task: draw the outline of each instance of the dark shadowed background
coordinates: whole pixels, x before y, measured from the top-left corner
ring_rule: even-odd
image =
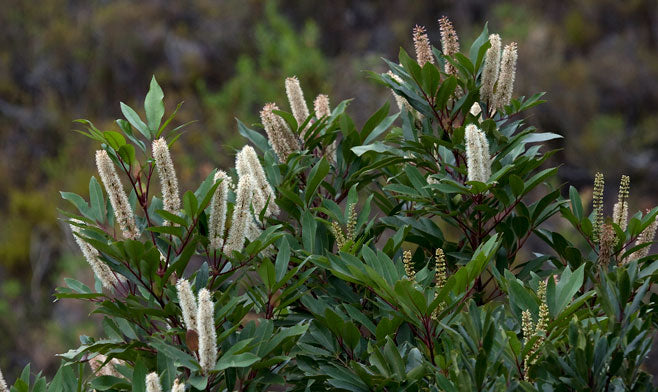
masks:
[[[241,0],[212,1],[2,0],[0,16],[0,299],[0,366],[11,381],[27,361],[50,374],[57,362],[55,355],[77,344],[77,335],[94,333],[97,325],[86,308],[73,301],[53,302],[53,290],[67,275],[91,283],[91,274],[61,222],[56,208],[68,208],[58,195],[60,189],[87,195],[88,177],[94,173],[93,148],[89,140],[73,131],[75,118],[88,118],[103,130],[111,129],[120,115],[119,100],[138,107],[154,73],[163,88],[168,112],[183,100],[178,122],[195,120],[173,152],[181,182],[191,186],[215,167],[230,166],[234,149],[245,142],[237,133],[234,117],[253,124],[263,103],[274,101],[287,110],[282,79],[289,75],[298,75],[308,98],[324,91],[334,102],[355,97],[349,111],[359,124],[390,97],[388,91],[368,80],[364,70],[384,71],[382,57],[396,59],[400,45],[412,52],[411,31],[415,24],[426,25],[433,44],[439,46],[438,18],[445,14],[452,19],[463,41],[469,44],[488,20],[490,31],[500,33],[504,42],[517,41],[520,47],[515,96],[548,90],[547,103],[533,111],[532,121],[539,129],[564,134],[565,141],[554,145],[563,149],[555,159],[562,163],[561,178],[587,192],[595,171],[603,171],[611,195],[622,173],[632,176],[631,209],[649,208],[658,198],[658,159],[658,3],[654,0],[567,0],[493,1],[489,0],[287,1],[272,2]]]

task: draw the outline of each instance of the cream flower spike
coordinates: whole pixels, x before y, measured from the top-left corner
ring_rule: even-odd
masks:
[[[163,209],[173,214],[178,214],[181,208],[181,203],[179,195],[178,181],[166,140],[163,138],[154,141],[152,145],[152,151],[158,172],[162,191]]]
[[[162,388],[158,374],[154,372],[147,374],[145,381],[146,385],[146,392],[162,392]]]
[[[248,229],[252,219],[250,209],[252,198],[253,190],[255,186],[253,178],[250,173],[240,177],[238,183],[236,201],[233,212],[231,225],[223,252],[230,256],[235,251],[240,252],[243,248]]]
[[[173,386],[172,384],[171,392],[184,392],[185,390],[185,384],[176,379],[174,382]]]
[[[211,209],[208,226],[210,245],[211,249],[222,249],[225,228],[227,209],[227,202],[230,178],[225,171],[220,170],[215,174],[214,179],[215,183],[221,181],[214,194],[211,201]]]
[[[214,320],[214,304],[210,292],[204,288],[199,291],[197,321],[197,330],[199,337],[199,360],[203,374],[208,374],[214,367],[217,360],[217,353],[216,336]]]
[[[300,145],[297,138],[290,129],[286,122],[272,111],[279,110],[278,106],[274,103],[267,103],[260,112],[261,122],[262,122],[270,143],[280,162],[286,162],[289,155],[300,150]]]
[[[628,212],[629,214],[628,200],[630,184],[630,177],[624,174],[621,179],[618,196],[618,200],[615,204],[613,208],[613,222],[620,226],[621,230],[626,230],[628,222]]]
[[[116,219],[122,231],[124,237],[130,239],[135,239],[140,235],[136,225],[134,215],[127,196],[111,159],[105,150],[98,150],[96,153],[96,163],[98,171],[113,208]]]
[[[286,78],[285,83],[285,87],[292,113],[297,122],[300,127],[306,120],[309,116],[309,112],[299,80],[294,76]],[[299,134],[304,135],[303,131]]]
[[[189,281],[181,278],[177,281],[176,285],[177,293],[185,325],[188,330],[196,330],[197,326],[197,305]]]
[[[425,27],[416,25],[413,31],[413,40],[418,64],[422,67],[428,62],[434,64],[434,59],[430,43]]]
[[[455,54],[459,52],[460,48],[458,36],[450,20],[444,15],[439,21],[440,26],[442,49],[444,55],[452,57]],[[452,75],[456,75],[457,71],[453,65],[446,61],[445,66],[445,73]]]
[[[236,157],[236,170],[240,178],[246,175],[251,175],[254,182],[254,189],[252,201],[255,214],[259,214],[267,204],[267,208],[265,212],[265,217],[278,214],[280,211],[275,202],[275,194],[265,175],[264,170],[253,147],[245,145]]]
[[[1,371],[0,372],[0,392],[9,392],[9,389],[3,375]]]
[[[501,40],[499,34],[492,34],[488,36],[491,47],[487,49],[484,62],[484,66],[482,71],[480,95],[482,101],[491,103],[494,96],[494,87],[499,75],[501,50]]]
[[[511,43],[504,48],[501,61],[500,73],[497,84],[492,105],[492,109],[500,111],[511,102],[516,70],[516,65],[518,56],[516,43]]]
[[[98,251],[91,245],[78,236],[81,232],[81,228],[73,224],[69,224],[75,241],[82,252],[84,257],[91,267],[94,273],[98,278],[102,284],[103,287],[109,290],[113,290],[115,286],[121,282],[117,278],[112,270],[104,263],[100,260]],[[80,220],[72,220],[72,223],[82,223]]]
[[[397,105],[400,111],[403,112],[406,110],[415,113],[415,111],[405,98],[399,95],[392,89],[391,90]],[[394,80],[403,85],[403,80],[399,76],[394,74],[391,70],[386,73]]]
[[[331,113],[329,97],[324,94],[319,94],[314,101],[314,107],[315,117],[319,119],[325,117],[329,117]],[[337,162],[336,158],[337,144],[337,140],[335,140],[331,145],[326,147],[325,155],[330,163],[334,164]]]
[[[593,233],[595,237],[595,241],[599,242],[601,236],[601,232],[604,220],[603,208],[604,204],[603,203],[604,187],[605,183],[603,173],[597,172],[595,176],[592,200],[593,200],[593,210],[595,214],[595,221],[593,229]]]
[[[474,125],[470,124],[466,126],[465,134],[466,146],[468,177],[469,182],[470,181],[488,182],[487,181],[491,175],[491,161],[488,142],[485,134]]]
[[[123,376],[116,370],[115,366],[124,364],[123,361],[113,358],[109,362],[105,363],[107,361],[107,357],[102,354],[98,354],[93,358],[89,360],[89,364],[92,369],[93,373],[98,376],[106,375],[109,376],[113,376],[119,378],[123,378]]]

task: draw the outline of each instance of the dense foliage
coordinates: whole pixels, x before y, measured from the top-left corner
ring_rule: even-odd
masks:
[[[176,379],[190,391],[259,390],[351,390],[469,391],[476,390],[652,390],[651,379],[640,367],[652,343],[654,298],[649,289],[656,277],[656,256],[647,253],[658,209],[628,217],[627,187],[623,187],[613,219],[603,220],[600,203],[588,214],[575,188],[570,189],[566,200],[552,183],[558,169],[543,166],[551,154],[541,143],[560,136],[536,131],[523,120],[523,112],[541,102],[541,94],[513,99],[495,107],[490,96],[481,95],[484,61],[491,44],[487,27],[464,53],[435,50],[416,62],[403,49],[387,74],[371,73],[371,77],[394,92],[402,110],[392,114],[387,103],[358,130],[347,113],[349,101],[340,102],[333,110],[300,117],[291,93],[292,114],[274,109],[278,129],[289,129],[299,149],[286,156],[280,154],[267,116],[262,117],[269,138],[238,121],[239,130],[262,154],[247,174],[240,160],[228,175],[214,172],[195,190],[182,192],[182,207],[172,210],[171,176],[161,152],[179,140],[180,128],[168,129],[174,114],[164,121],[163,93],[154,78],[144,102],[144,117],[124,103],[117,130],[103,132],[84,119],[82,132],[102,145],[96,162],[107,156],[129,186],[125,202],[108,185],[108,168],[98,164],[102,181],[91,177],[88,200],[73,193],[61,193],[78,211],[65,214],[87,256],[99,261],[95,288],[70,279],[57,293],[59,300],[88,300],[103,318],[103,336],[81,338],[81,346],[61,355],[63,365],[50,383],[26,369],[11,391],[110,390],[156,391],[154,382],[171,391]],[[188,280],[199,308],[195,324],[191,322],[179,282]],[[582,237],[570,239],[553,230],[546,220],[561,215]],[[222,191],[226,197],[226,223],[217,235],[216,213]],[[486,175],[474,172],[474,148],[486,151]],[[209,294],[214,306],[209,334],[202,321]],[[261,166],[268,185],[248,188]],[[248,222],[236,252],[234,240],[239,222]],[[526,247],[531,236],[544,242],[543,251]],[[473,144],[474,132],[485,136],[480,145]],[[209,335],[218,348],[209,356]],[[159,176],[163,196],[155,194]],[[604,196],[600,180],[596,201]]]

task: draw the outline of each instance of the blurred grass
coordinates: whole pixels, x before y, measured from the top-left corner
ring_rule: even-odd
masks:
[[[450,16],[464,41],[477,35],[484,21],[507,42],[517,40],[520,52],[515,95],[547,90],[549,103],[535,110],[532,122],[542,130],[564,133],[567,141],[557,159],[565,163],[560,172],[564,180],[581,187],[590,185],[595,170],[604,171],[611,191],[622,173],[632,175],[632,208],[649,207],[656,190],[658,132],[658,3],[652,0],[571,0],[567,2],[462,0],[429,2],[340,0],[328,2],[282,0],[278,3],[250,0],[168,2],[164,0],[129,1],[75,0],[5,0],[0,17],[0,201],[0,328],[8,333],[0,342],[0,366],[11,379],[28,360],[49,372],[56,360],[52,354],[68,349],[81,333],[92,333],[98,322],[88,318],[88,310],[71,301],[52,304],[52,291],[66,275],[90,282],[90,274],[66,230],[58,223],[59,189],[86,194],[88,179],[93,173],[93,145],[72,131],[75,118],[90,118],[103,129],[110,129],[119,115],[119,100],[138,107],[153,73],[164,88],[168,112],[185,100],[177,121],[195,121],[174,152],[181,183],[191,186],[216,166],[227,167],[233,160],[232,150],[244,142],[236,131],[235,116],[250,124],[258,121],[258,112],[265,102],[275,101],[286,110],[283,77],[298,74],[309,102],[317,93],[328,93],[334,102],[355,97],[351,112],[359,123],[389,98],[388,92],[367,81],[363,69],[384,70],[380,57],[396,58],[400,45],[411,51],[410,31],[415,24],[425,24],[435,46],[441,41],[436,20],[443,14]]]

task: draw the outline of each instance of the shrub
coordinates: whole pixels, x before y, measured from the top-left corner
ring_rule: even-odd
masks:
[[[101,143],[96,159],[101,180],[90,180],[89,201],[72,193],[61,194],[77,208],[75,213],[63,212],[96,278],[94,289],[72,279],[56,293],[58,299],[74,298],[89,301],[103,318],[103,337],[81,337],[81,346],[61,355],[63,365],[50,383],[27,367],[11,391],[108,390],[158,391],[291,390],[408,391],[535,390],[652,390],[651,379],[640,367],[652,343],[654,298],[650,290],[658,265],[649,250],[656,230],[656,209],[628,217],[629,178],[624,177],[611,219],[603,211],[604,178],[596,175],[593,207],[588,214],[573,186],[564,199],[555,185],[556,167],[545,167],[553,151],[544,151],[542,143],[560,135],[538,132],[524,123],[523,112],[542,102],[540,96],[512,98],[517,53],[515,43],[504,45],[485,29],[464,55],[449,19],[441,18],[442,51],[431,47],[423,27],[414,29],[415,61],[403,49],[387,74],[370,74],[373,79],[392,90],[400,110],[391,114],[387,103],[358,130],[346,111],[349,100],[330,108],[327,96],[317,97],[311,114],[297,78],[285,80],[291,114],[267,103],[260,114],[266,136],[238,121],[238,131],[252,143],[238,153],[234,170],[213,172],[194,190],[180,191],[169,147],[180,136],[179,128],[169,129],[173,115],[164,121],[163,93],[154,77],[144,103],[144,119],[126,104],[121,107],[126,120],[117,120],[118,131],[101,131],[84,119],[85,135]],[[555,233],[545,221],[560,214],[574,229]],[[529,238],[544,245],[527,249]]]

